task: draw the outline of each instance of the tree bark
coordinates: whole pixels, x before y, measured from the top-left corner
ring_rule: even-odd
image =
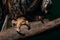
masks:
[[[26,30],[29,29],[25,26],[22,26],[21,28],[21,32],[19,32],[24,34],[26,35],[22,35],[16,32],[15,28],[13,28],[13,27],[8,29],[3,32],[0,32],[0,40],[16,40],[22,38],[29,37],[27,36],[32,36],[37,34],[41,34],[40,33],[52,28],[53,28],[60,24],[60,18],[53,20],[46,23],[44,23],[44,24],[39,21],[38,22],[34,22],[30,23],[31,30],[30,28],[30,30]]]

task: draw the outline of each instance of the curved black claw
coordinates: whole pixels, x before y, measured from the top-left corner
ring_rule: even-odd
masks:
[[[29,31],[31,29],[29,25],[27,25]]]
[[[18,34],[24,36],[26,35],[17,31]]]

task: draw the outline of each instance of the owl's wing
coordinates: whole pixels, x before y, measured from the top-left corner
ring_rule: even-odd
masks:
[[[43,10],[46,14],[47,12],[47,7],[52,4],[52,1],[50,0],[43,0],[42,2],[42,7],[41,5],[42,8],[42,12]]]

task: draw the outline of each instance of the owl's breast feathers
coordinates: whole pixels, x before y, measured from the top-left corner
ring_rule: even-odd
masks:
[[[12,4],[13,4],[12,7],[12,11],[15,11],[15,13],[18,12],[22,11],[22,13],[29,12],[36,12],[41,10],[41,5],[42,1],[41,0],[37,1],[39,0],[16,0],[16,3],[14,0]]]

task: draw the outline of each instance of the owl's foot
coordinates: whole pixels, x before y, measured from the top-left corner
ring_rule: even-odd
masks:
[[[30,30],[30,26],[27,24],[29,24],[27,20],[26,21],[24,17],[20,17],[22,18],[17,18],[16,20],[12,20],[12,24],[15,24],[16,29],[19,33],[21,31],[21,27],[22,25],[26,25],[28,28],[28,30]]]

